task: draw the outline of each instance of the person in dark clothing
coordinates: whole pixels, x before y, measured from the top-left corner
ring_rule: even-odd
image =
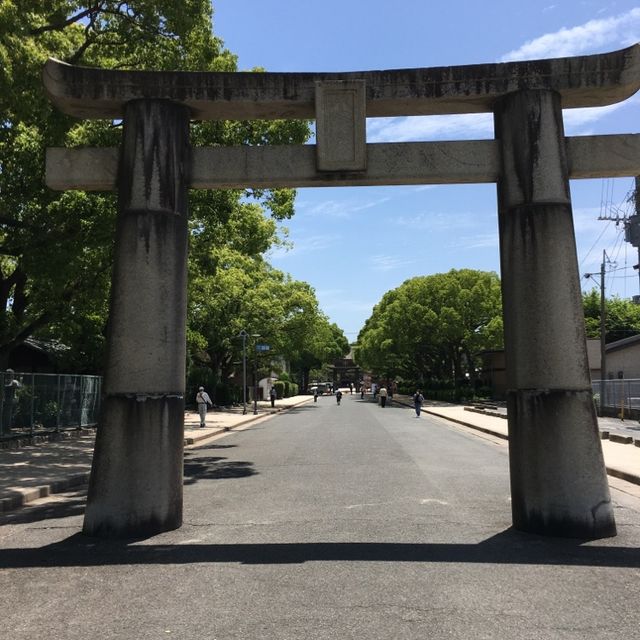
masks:
[[[419,389],[418,389],[413,397],[414,406],[416,414],[416,417],[420,417],[422,403],[424,402],[424,398]]]
[[[341,400],[342,396],[342,392],[338,389],[338,390],[336,393],[337,406],[338,405],[340,405]]]

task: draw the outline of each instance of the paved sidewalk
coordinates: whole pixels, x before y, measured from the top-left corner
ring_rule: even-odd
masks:
[[[95,435],[86,433],[77,437],[70,437],[58,441],[19,448],[0,450],[0,513],[18,508],[34,500],[53,494],[71,490],[87,484],[89,476]],[[311,396],[297,396],[293,398],[276,401],[276,408],[272,409],[269,402],[259,402],[257,416],[253,412],[253,404],[247,406],[247,413],[243,416],[242,407],[226,410],[208,412],[207,427],[200,429],[197,412],[189,411],[185,412],[185,446],[189,447],[223,432],[244,426],[257,420],[265,419],[274,414],[312,401]],[[640,446],[636,446],[640,437],[629,436],[621,422],[614,419],[600,420],[600,430],[617,435],[622,428],[621,440],[632,440],[625,444],[608,439],[601,440],[608,474],[640,485]],[[426,402],[422,412],[507,440],[507,420],[498,416],[470,410],[460,405]],[[412,407],[410,399],[394,396],[392,404]],[[628,428],[633,429],[636,423],[627,422]]]

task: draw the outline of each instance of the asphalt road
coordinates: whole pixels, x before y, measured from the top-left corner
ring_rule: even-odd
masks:
[[[640,620],[636,597],[640,573],[640,488],[617,480],[613,492],[620,535],[612,539],[588,542],[544,538],[515,532],[510,525],[507,443],[424,416],[417,420],[411,408],[383,408],[347,395],[339,408],[329,396],[185,452],[185,524],[181,529],[138,542],[104,542],[80,536],[83,495],[76,495],[4,516],[0,530],[0,608],[4,633],[13,640],[49,637],[57,640],[177,638],[186,639],[388,639],[421,638],[613,639],[637,637]]]

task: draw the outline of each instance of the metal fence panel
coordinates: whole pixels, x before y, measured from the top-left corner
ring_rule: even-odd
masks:
[[[0,439],[26,435],[34,435],[68,429],[73,429],[96,425],[99,414],[102,378],[97,376],[57,374],[15,373],[9,371],[0,373]]]
[[[640,409],[640,379],[609,379],[604,381],[598,380],[592,381],[592,389],[598,403],[602,402],[602,390],[604,382],[604,406],[620,410],[636,410]]]

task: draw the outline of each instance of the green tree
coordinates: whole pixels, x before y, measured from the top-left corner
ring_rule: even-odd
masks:
[[[330,325],[319,309],[314,291],[308,284],[294,280],[282,272],[271,267],[263,258],[264,252],[278,241],[274,220],[265,218],[257,205],[244,203],[231,212],[226,228],[226,244],[222,246],[211,243],[204,233],[196,233],[192,240],[192,258],[190,262],[188,332],[190,368],[194,375],[202,375],[204,367],[210,371],[209,385],[220,384],[231,375],[241,357],[242,340],[238,337],[243,329],[250,335],[259,334],[261,342],[269,343],[268,365],[279,359],[292,363],[295,372],[304,373],[307,359],[313,354],[314,362],[324,362],[345,348],[336,349],[338,339],[334,333],[339,332],[345,345],[346,339],[335,325]],[[253,340],[248,340],[248,348],[253,349]]]
[[[0,123],[0,305],[0,367],[5,365],[10,351],[29,336],[58,337],[74,348],[75,368],[99,370],[111,272],[116,203],[113,194],[53,193],[44,186],[44,152],[48,146],[115,146],[120,142],[120,124],[109,121],[75,121],[55,111],[44,94],[41,79],[42,66],[49,55],[74,64],[118,68],[236,71],[236,59],[212,33],[212,10],[210,0],[144,0],[84,2],[61,0],[38,3],[29,0],[0,0],[0,107],[4,117]],[[294,192],[287,190],[264,191],[192,192],[190,198],[191,227],[194,244],[208,244],[212,254],[228,245],[228,223],[237,225],[229,240],[232,249],[254,255],[269,243],[239,215],[246,210],[245,195],[253,198],[259,211],[267,210],[277,220],[293,215]],[[209,122],[192,124],[193,145],[259,144],[303,142],[310,135],[306,121]]]
[[[295,342],[293,351],[289,352],[289,358],[292,370],[296,371],[301,389],[305,390],[309,387],[311,371],[323,368],[349,353],[350,345],[342,330],[334,323],[330,323],[327,317],[321,313],[317,313]]]
[[[385,378],[399,378],[422,384],[431,379],[449,381],[455,385],[465,373],[474,378],[477,351],[502,347],[501,296],[499,278],[493,273],[464,269],[430,276],[417,277],[406,281],[398,288],[386,293],[359,334],[356,355],[357,362]]]
[[[640,334],[640,306],[627,299],[623,299],[618,296],[614,296],[605,300],[605,342],[609,343],[635,335]],[[589,293],[583,293],[583,307],[585,318],[586,333],[588,338],[600,338],[600,331],[601,303],[599,290],[594,288]]]

